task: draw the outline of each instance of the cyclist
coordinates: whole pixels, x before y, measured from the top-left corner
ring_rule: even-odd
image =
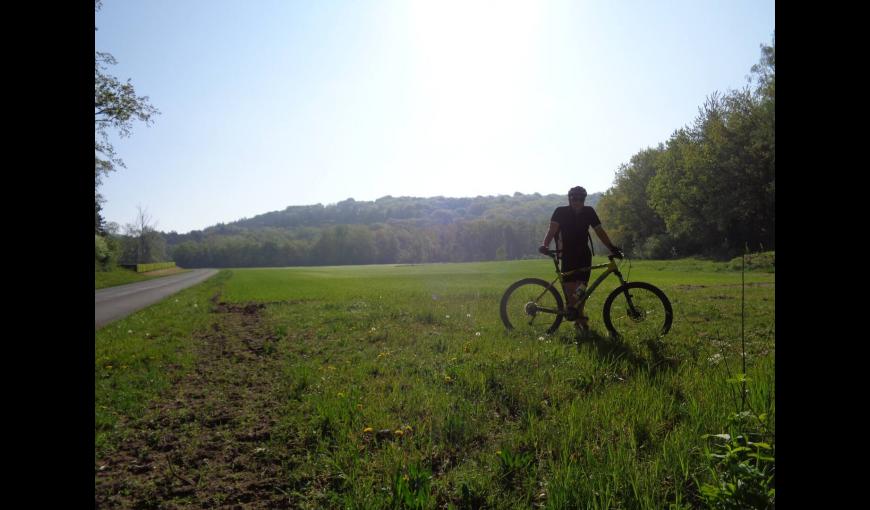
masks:
[[[557,249],[561,249],[561,273],[592,265],[592,255],[587,240],[592,241],[588,229],[593,228],[600,239],[613,255],[621,258],[623,255],[621,250],[612,243],[603,228],[597,214],[593,208],[584,204],[588,192],[582,187],[578,186],[570,189],[568,195],[569,205],[556,208],[551,218],[549,229],[538,251],[546,255],[550,243],[555,236]],[[568,308],[574,307],[577,302],[576,292],[579,286],[584,291],[589,282],[590,270],[575,273],[567,278],[563,285],[568,302]],[[583,314],[584,303],[579,308],[575,327],[579,330],[588,330],[588,317]]]

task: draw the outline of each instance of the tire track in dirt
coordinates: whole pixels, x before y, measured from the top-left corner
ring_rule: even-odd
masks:
[[[193,336],[197,357],[193,368],[175,384],[168,394],[152,404],[141,419],[121,421],[126,437],[115,452],[97,462],[95,469],[95,507],[102,508],[291,508],[288,495],[294,491],[284,473],[292,463],[287,449],[269,441],[281,406],[279,386],[281,367],[276,343],[280,340],[261,318],[263,304],[238,305],[219,302],[215,295],[212,311],[218,315],[210,330]]]

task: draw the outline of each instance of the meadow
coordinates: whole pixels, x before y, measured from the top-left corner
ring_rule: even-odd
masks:
[[[660,287],[671,299],[675,316],[672,330],[661,341],[627,342],[606,337],[601,318],[602,303],[617,281],[609,278],[586,305],[593,331],[578,338],[567,322],[552,336],[526,337],[506,332],[497,314],[500,297],[509,284],[523,277],[553,278],[553,263],[543,260],[449,264],[233,269],[98,331],[95,340],[95,472],[97,503],[125,508],[248,504],[276,508],[699,508],[720,500],[769,501],[775,444],[775,273],[735,271],[733,264],[687,259],[625,262],[621,269],[630,281],[645,281]],[[744,342],[746,378],[740,376]]]

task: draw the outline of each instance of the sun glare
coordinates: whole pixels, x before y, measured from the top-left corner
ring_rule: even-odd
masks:
[[[494,163],[505,147],[518,143],[528,126],[529,109],[535,106],[529,100],[535,93],[535,81],[541,20],[540,3],[527,1],[484,2],[464,1],[412,2],[409,28],[411,32],[414,78],[417,142],[417,153],[429,154],[427,160],[432,170],[448,168],[472,169]]]

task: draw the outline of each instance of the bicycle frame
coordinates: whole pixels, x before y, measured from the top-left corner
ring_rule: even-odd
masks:
[[[557,277],[548,285],[552,288],[557,281],[564,285],[566,278],[573,274],[578,272],[596,269],[606,268],[607,270],[603,273],[589,286],[581,299],[572,308],[579,308],[592,294],[602,281],[606,279],[609,275],[614,274],[618,277],[621,286],[626,283],[613,257],[609,256],[609,262],[604,264],[599,264],[577,269],[563,273],[559,271],[559,267],[556,255],[551,255],[556,269]],[[543,308],[538,310],[555,314],[564,314],[564,312]],[[547,292],[546,288],[536,299],[536,301],[540,299]],[[567,297],[563,287],[562,292]]]

